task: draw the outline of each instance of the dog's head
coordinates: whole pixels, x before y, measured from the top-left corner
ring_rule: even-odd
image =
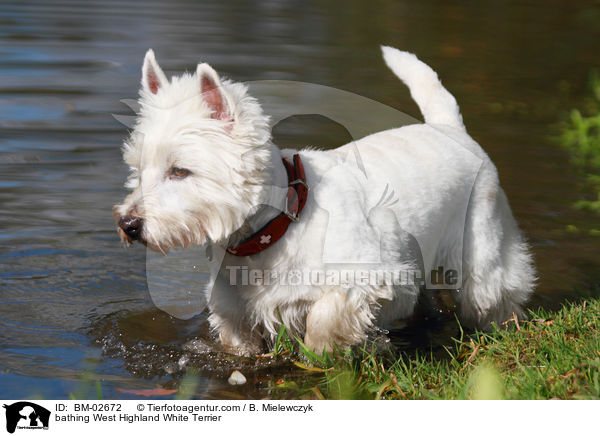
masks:
[[[186,73],[169,81],[156,61],[153,52],[149,49],[144,60],[139,103],[141,108],[132,133],[124,143],[123,156],[131,171],[125,186],[133,190],[114,210],[120,234],[128,243],[137,240],[146,244],[152,249],[164,252],[171,248],[203,243],[207,240],[221,241],[240,228],[250,211],[260,202],[261,190],[264,185],[270,158],[268,119],[255,99],[249,96],[244,85],[223,79],[207,64],[199,64],[194,74]]]

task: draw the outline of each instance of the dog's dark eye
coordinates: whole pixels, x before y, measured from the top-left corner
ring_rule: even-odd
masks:
[[[177,167],[172,167],[170,171],[170,178],[182,179],[186,177],[190,174],[190,171],[186,169]]]

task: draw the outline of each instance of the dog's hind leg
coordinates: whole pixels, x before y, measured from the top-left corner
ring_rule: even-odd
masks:
[[[493,321],[498,325],[510,318],[514,312],[518,316],[523,316],[522,306],[528,299],[533,291],[535,276],[531,255],[511,212],[506,196],[497,183],[495,172],[487,170],[479,173],[469,205],[464,238],[463,259],[463,287],[457,294],[461,322],[468,326],[487,329]]]

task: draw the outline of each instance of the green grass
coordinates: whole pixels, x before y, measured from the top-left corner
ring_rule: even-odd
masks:
[[[600,75],[594,71],[590,76],[589,86],[590,94],[583,102],[583,109],[573,109],[570,113],[568,119],[559,124],[559,134],[555,139],[569,154],[571,162],[583,177],[592,193],[593,197],[579,200],[574,206],[579,209],[587,209],[600,213]]]
[[[583,399],[600,399],[600,300],[591,300],[580,303],[570,303],[554,314],[541,309],[529,313],[529,321],[511,321],[502,328],[496,328],[490,333],[477,332],[457,340],[455,346],[447,350],[447,358],[434,357],[428,354],[395,356],[389,352],[383,353],[366,348],[345,349],[319,355],[309,350],[299,341],[296,352],[300,360],[295,363],[311,375],[301,380],[285,380],[273,388],[274,397],[279,392],[283,397],[345,399]]]

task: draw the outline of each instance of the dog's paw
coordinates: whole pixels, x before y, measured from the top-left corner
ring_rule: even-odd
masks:
[[[245,344],[233,346],[227,345],[222,344],[222,348],[224,352],[237,356],[244,357],[253,357],[262,353],[263,353],[264,349],[258,346],[251,344]]]
[[[307,332],[304,338],[304,343],[308,348],[316,353],[320,354],[324,352],[331,352],[333,348],[331,343],[322,335],[314,335]]]

